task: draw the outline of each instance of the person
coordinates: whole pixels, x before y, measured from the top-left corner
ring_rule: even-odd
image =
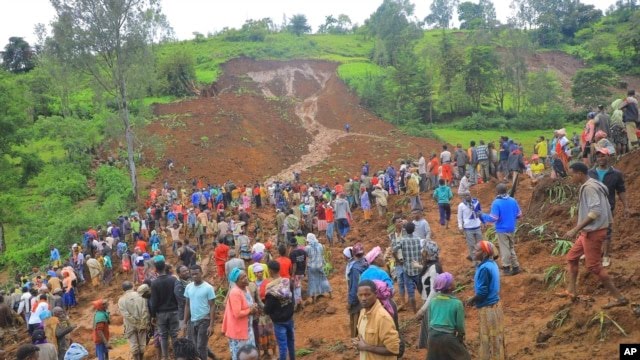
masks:
[[[400,352],[400,337],[390,313],[385,309],[377,298],[377,288],[375,284],[372,280],[361,280],[358,286],[358,297],[362,308],[357,325],[358,331],[358,337],[351,340],[356,349],[360,352],[360,359],[369,360],[395,360]]]
[[[468,177],[470,177],[469,172],[468,172],[464,174],[460,180],[457,192],[459,194],[469,192],[472,184]]]
[[[327,222],[326,232],[327,240],[332,247],[333,243],[333,236],[335,224],[334,223],[334,211],[332,206],[331,205],[329,200],[328,200],[322,205],[324,210],[326,222]]]
[[[246,268],[245,262],[243,260],[236,257],[236,253],[234,249],[230,249],[229,254],[229,259],[225,264],[225,274],[227,274],[227,278],[228,280],[228,275],[234,268],[238,268],[242,270]]]
[[[368,264],[364,257],[364,249],[361,243],[358,242],[351,247],[350,253],[353,259],[347,267],[347,308],[350,318],[349,318],[351,338],[357,337],[357,323],[361,308],[357,296],[357,291],[359,280],[364,271],[368,268]]]
[[[186,338],[178,338],[174,344],[173,343],[174,356],[176,360],[202,360],[194,343],[194,342]]]
[[[443,150],[440,155],[441,169],[442,173],[440,177],[444,180],[446,184],[451,184],[453,179],[453,169],[451,165],[452,159],[452,155],[450,151],[448,151],[448,146],[443,144],[442,148]]]
[[[28,319],[28,331],[31,336],[35,330],[41,326],[42,321],[40,316],[44,311],[48,311],[49,307],[46,294],[40,294],[37,298],[37,302],[35,301],[35,297],[32,297],[31,301],[34,301],[33,307],[32,305],[30,315]]]
[[[608,148],[596,148],[596,160],[597,166],[589,170],[588,175],[592,178],[598,180],[606,185],[608,190],[608,199],[612,214],[615,208],[616,202],[615,194],[618,195],[623,206],[623,216],[626,220],[630,215],[629,205],[626,194],[626,190],[624,178],[622,172],[609,165],[610,154]],[[612,229],[612,224],[610,223],[607,231],[607,235],[604,240],[603,251],[603,266],[606,267],[610,266],[610,253]]]
[[[344,126],[345,132],[348,133],[350,132],[350,125],[351,124],[347,123]]]
[[[307,266],[308,278],[308,293],[314,303],[318,297],[327,293],[331,296],[332,289],[324,271],[325,260],[324,259],[324,247],[319,242],[313,233],[308,233],[306,239],[307,245],[305,248],[308,258]]]
[[[39,348],[38,356],[38,360],[57,360],[57,351],[56,346],[52,343],[48,342],[44,329],[35,329],[31,337],[32,343]]]
[[[239,348],[236,356],[238,360],[259,360],[260,358],[260,354],[258,350],[255,346],[248,344],[246,344]]]
[[[272,322],[269,316],[264,313],[264,298],[266,294],[266,287],[270,281],[264,277],[264,272],[266,265],[260,264],[256,264],[254,271],[256,276],[255,281],[249,283],[248,290],[254,301],[258,306],[259,311],[252,324],[256,343],[264,352],[265,358],[269,358],[269,350],[273,350],[274,357],[276,352],[276,341]]]
[[[554,161],[553,162],[553,173],[556,175],[554,176],[563,178],[567,176],[569,157],[571,150],[569,145],[569,141],[566,135],[566,131],[563,127],[562,129],[555,130],[554,134],[555,138]]]
[[[293,316],[294,310],[294,296],[291,290],[291,284],[289,279],[281,278],[279,274],[279,263],[271,260],[267,265],[274,276],[267,286],[264,305],[264,312],[269,315],[274,325],[275,336],[278,344],[279,356],[279,360],[286,360],[288,355],[289,360],[295,360],[295,337]]]
[[[371,194],[375,197],[376,201],[376,205],[378,212],[379,217],[383,217],[385,216],[388,203],[387,199],[388,197],[388,192],[382,188],[381,184],[376,184]]]
[[[337,230],[338,239],[341,243],[345,243],[346,236],[350,230],[350,220],[352,219],[352,215],[349,204],[347,200],[344,192],[340,192],[337,199],[335,200],[334,205],[335,219]]]
[[[416,304],[414,292],[419,281],[418,276],[420,272],[420,269],[410,265],[412,264],[421,262],[421,240],[413,235],[416,227],[413,222],[409,222],[405,226],[406,235],[393,247],[393,251],[402,250],[405,265],[404,270],[404,281],[407,288],[407,293],[409,301],[409,305],[413,313],[416,314]]]
[[[93,287],[97,287],[100,283],[101,275],[103,271],[102,266],[97,259],[94,258],[87,254],[85,257],[85,264],[89,270],[92,284]]]
[[[59,251],[52,243],[50,246],[50,261],[52,266],[55,267],[60,267],[61,263],[61,259]]]
[[[69,334],[78,327],[71,324],[68,316],[62,307],[53,307],[53,316],[57,318],[58,322],[55,328],[55,335],[56,343],[58,351],[58,359],[63,359],[65,354],[69,347]]]
[[[410,210],[422,210],[423,206],[421,202],[419,188],[419,177],[415,173],[413,174],[409,172],[407,175],[408,179],[407,184],[407,196],[409,196],[410,204]]]
[[[610,119],[609,115],[606,113],[604,105],[597,105],[598,111],[595,117],[595,125],[596,127],[595,132],[602,131],[607,134],[611,134]]]
[[[473,262],[473,255],[475,246],[478,242],[483,240],[481,213],[481,205],[477,198],[472,198],[471,194],[467,192],[458,194],[462,199],[461,203],[458,206],[457,218],[459,231],[464,234],[469,254],[467,257],[468,260]]]
[[[611,116],[610,121],[610,133],[608,133],[609,137],[615,145],[617,153],[622,154],[626,153],[628,149],[628,139],[625,126],[623,122],[623,111],[619,107],[623,100],[621,99],[617,99],[611,104],[611,108],[614,110]]]
[[[433,241],[426,241],[424,248],[424,252],[423,261],[420,274],[420,288],[423,304],[415,315],[416,320],[421,320],[420,332],[418,342],[418,348],[427,348],[429,335],[429,313],[428,311],[430,303],[436,295],[435,284],[437,275],[443,273],[443,269],[439,259],[439,246]]]
[[[454,160],[456,164],[457,172],[456,177],[461,178],[465,175],[466,171],[466,167],[469,162],[467,151],[463,149],[462,144],[457,144],[456,149],[454,155]]]
[[[602,266],[601,251],[603,242],[606,238],[608,229],[613,219],[611,208],[608,198],[608,191],[606,185],[588,176],[588,167],[583,163],[577,162],[570,166],[571,179],[575,184],[580,185],[578,196],[578,212],[577,225],[565,234],[566,239],[577,238],[567,255],[568,267],[568,284],[565,295],[572,299],[576,299],[576,284],[578,273],[580,256],[584,255],[587,269],[597,277],[604,286],[615,299],[602,307],[606,309],[626,305],[630,302],[623,296],[613,283],[606,270]]]
[[[255,341],[252,324],[252,316],[257,313],[258,309],[247,289],[249,282],[246,273],[238,268],[234,268],[228,275],[228,279],[230,283],[235,283],[235,286],[231,287],[228,294],[223,317],[222,328],[223,334],[227,337],[231,354],[232,354],[232,360],[237,360],[237,350],[242,346],[248,343],[255,346]]]
[[[307,263],[308,256],[305,250],[305,247],[299,244],[292,244],[289,256],[292,263],[292,270],[294,286],[294,292],[295,302],[296,308],[302,308],[302,282],[304,278],[306,273]]]
[[[377,280],[382,281],[386,283],[388,288],[393,289],[393,281],[389,275],[384,269],[385,263],[384,258],[384,254],[379,246],[376,246],[367,253],[364,257],[368,266],[364,272],[361,275],[359,280]]]
[[[64,307],[67,309],[77,305],[75,294],[75,290],[74,283],[76,278],[73,269],[70,268],[62,271],[63,279],[62,283],[64,288],[63,301]],[[73,277],[70,275],[73,274]]]
[[[418,168],[418,173],[420,177],[420,192],[426,192],[427,190],[428,179],[427,174],[426,160],[425,159],[422,152],[419,153]]]
[[[289,209],[288,214],[285,219],[286,237],[288,244],[294,241],[295,234],[300,228],[300,219],[294,213],[294,209]]]
[[[511,198],[514,196],[517,188],[519,178],[519,174],[525,170],[526,168],[524,161],[522,152],[519,147],[516,146],[509,154],[507,161],[507,166],[512,182],[510,194]]]
[[[203,280],[202,268],[198,265],[193,265],[190,269],[190,276],[193,281],[186,286],[184,293],[186,300],[184,308],[184,319],[189,321],[189,334],[188,338],[196,344],[201,359],[207,359],[208,353],[207,343],[209,338],[213,333],[215,318],[215,290],[209,283]]]
[[[124,326],[124,330],[123,334],[128,340],[131,355],[134,360],[142,360],[147,341],[146,337],[150,319],[147,302],[138,292],[134,291],[132,282],[125,280],[122,284],[123,294],[118,301],[118,309],[123,318]]]
[[[531,178],[532,184],[536,184],[536,183],[545,176],[543,172],[545,168],[544,162],[542,161],[538,155],[533,155],[531,158],[532,162],[529,166],[529,169],[527,171],[527,175]]]
[[[19,360],[38,360],[39,358],[39,352],[40,348],[38,346],[31,344],[24,344],[20,346],[16,352],[16,359]]]
[[[419,238],[421,245],[426,241],[431,239],[431,232],[430,227],[427,221],[424,217],[423,211],[417,210],[412,211],[413,219],[412,223],[414,224],[415,228],[414,233],[414,237]]]
[[[292,272],[292,263],[291,259],[287,255],[287,247],[284,245],[279,245],[278,248],[278,256],[275,260],[280,264],[280,276],[286,278],[291,278]]]
[[[429,305],[429,326],[428,353],[427,360],[462,360],[471,359],[470,355],[464,345],[465,327],[465,314],[462,302],[453,295],[454,285],[454,278],[450,273],[446,272],[437,275],[434,286],[434,292],[438,293],[431,301]]]
[[[451,209],[450,202],[453,197],[453,194],[449,186],[445,183],[444,179],[439,179],[439,186],[435,189],[433,193],[433,197],[436,201],[438,205],[440,218],[440,222],[441,226],[445,226],[446,230],[448,228],[451,215]]]
[[[635,90],[628,90],[627,94],[627,98],[619,104],[619,109],[623,111],[623,122],[625,126],[627,134],[628,140],[628,145],[630,150],[638,149],[638,138],[636,132],[637,127],[637,123],[640,121],[638,107],[638,101],[635,96],[636,95]]]
[[[498,267],[494,260],[495,251],[493,244],[487,241],[481,241],[476,246],[474,252],[474,260],[479,262],[474,277],[474,296],[465,301],[467,306],[474,306],[478,309],[479,315],[479,331],[478,329],[479,342],[478,359],[494,359],[503,360],[507,358],[505,342],[504,323],[504,317],[499,295],[500,291],[500,275]]]
[[[110,320],[110,315],[108,311],[108,303],[106,299],[97,299],[92,304],[95,311],[93,319],[93,339],[98,360],[108,360],[109,358],[108,351],[113,347],[109,344],[110,336],[109,328]]]
[[[160,337],[161,356],[165,359],[169,356],[169,337],[173,344],[177,338],[179,327],[179,323],[177,311],[178,307],[177,300],[174,293],[176,278],[167,273],[166,268],[166,263],[163,261],[154,261],[156,270],[159,276],[151,283],[150,316],[156,319],[156,324]]]
[[[477,161],[480,171],[478,175],[482,178],[482,181],[486,183],[489,179],[491,175],[491,160],[492,158],[491,151],[488,145],[485,145],[484,140],[480,140],[479,144],[476,148]],[[472,183],[475,183],[473,177],[472,173]]]
[[[521,272],[520,267],[515,250],[515,230],[517,225],[517,221],[522,215],[518,202],[507,194],[507,188],[505,184],[501,183],[496,186],[497,197],[492,204],[490,214],[482,214],[480,219],[486,223],[495,223],[495,229],[498,239],[502,265],[502,269],[505,275],[510,276],[516,275]]]
[[[360,206],[362,209],[365,222],[366,223],[370,222],[371,218],[371,205],[368,192],[366,191],[365,187],[361,187],[360,190]]]
[[[185,336],[187,333],[188,324],[189,320],[184,317],[185,313],[186,298],[184,294],[186,286],[191,282],[190,276],[190,272],[188,267],[184,265],[178,265],[176,269],[177,276],[177,280],[174,287],[174,295],[178,304],[178,312],[179,328],[180,336]]]
[[[229,257],[230,247],[225,243],[224,238],[218,238],[218,243],[213,252],[215,265],[216,265],[217,275],[221,280],[226,278],[225,268],[225,264]]]
[[[537,141],[534,147],[535,154],[539,159],[543,165],[543,169],[544,169],[544,165],[546,162],[548,152],[547,143],[544,136],[540,136]],[[533,161],[533,156],[532,159]]]

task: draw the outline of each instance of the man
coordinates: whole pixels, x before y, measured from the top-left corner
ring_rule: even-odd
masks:
[[[548,155],[548,150],[547,143],[544,137],[545,136],[540,136],[534,147],[535,153],[539,158],[543,165],[546,164],[546,159]]]
[[[190,268],[190,272],[193,282],[187,285],[185,289],[184,295],[186,299],[184,318],[190,321],[189,339],[195,343],[201,359],[207,359],[208,351],[207,345],[209,336],[213,335],[215,319],[215,292],[213,286],[202,279],[202,270],[199,265],[195,265]]]
[[[423,206],[420,199],[419,180],[419,176],[415,174],[407,174],[408,181],[407,182],[407,196],[409,196],[411,210],[422,210]]]
[[[480,165],[480,171],[479,175],[482,179],[483,182],[488,182],[491,175],[489,172],[489,157],[490,159],[489,151],[489,147],[484,144],[484,140],[480,140],[480,144],[476,149],[476,154],[478,162],[478,165]]]
[[[414,314],[416,313],[415,291],[419,280],[420,269],[410,265],[414,264],[414,262],[422,263],[420,239],[414,236],[415,226],[414,222],[410,222],[405,225],[406,235],[401,238],[401,241],[393,246],[393,251],[402,250],[402,254],[405,266],[404,269],[404,282],[407,288],[407,293],[409,301],[409,305]]]
[[[293,209],[289,209],[288,214],[285,219],[286,235],[287,242],[290,243],[295,242],[295,234],[300,228],[300,222],[299,217],[295,216]]]
[[[387,200],[388,196],[388,192],[382,188],[383,187],[379,184],[374,187],[374,189],[371,194],[375,197],[376,201],[376,205],[378,212],[378,213],[381,218],[385,216],[388,203]]]
[[[623,122],[625,126],[627,134],[628,140],[628,145],[630,150],[638,148],[638,138],[636,132],[637,127],[637,123],[640,121],[639,116],[638,106],[638,102],[635,96],[635,90],[629,90],[627,94],[627,98],[621,103],[619,109],[623,111]]]
[[[364,258],[364,249],[361,243],[357,242],[351,249],[351,253],[354,259],[349,264],[347,268],[348,302],[347,307],[350,317],[350,325],[351,337],[355,338],[358,332],[357,325],[361,308],[357,293],[359,280],[361,275],[367,269],[368,264]]]
[[[515,249],[515,231],[517,224],[517,220],[523,215],[516,200],[508,195],[506,185],[501,183],[496,186],[497,197],[492,204],[490,214],[482,214],[481,218],[484,222],[495,223],[495,229],[498,239],[503,273],[508,276],[516,275],[521,272]]]
[[[458,193],[462,200],[458,207],[457,217],[458,221],[458,228],[465,236],[466,241],[469,253],[467,257],[468,261],[473,261],[474,251],[475,247],[478,242],[483,240],[483,236],[481,228],[482,224],[480,216],[481,212],[481,206],[478,200],[474,198],[472,198],[470,193],[466,192],[467,193]]]
[[[570,165],[570,173],[572,181],[580,186],[578,194],[578,216],[577,225],[564,235],[568,239],[578,237],[567,255],[568,265],[568,287],[564,295],[576,299],[576,284],[578,273],[580,256],[584,255],[586,268],[598,277],[603,285],[615,299],[602,307],[606,309],[627,305],[629,301],[620,293],[613,283],[606,270],[602,266],[601,251],[603,242],[607,236],[607,231],[613,219],[611,208],[608,198],[609,194],[606,186],[600,182],[588,176],[588,168],[584,163],[578,162]]]
[[[343,192],[339,193],[334,205],[335,213],[335,219],[338,232],[337,231],[338,239],[341,243],[345,243],[345,238],[350,229],[350,225],[349,220],[352,216],[349,204]]]
[[[180,242],[180,231],[183,225],[176,222],[171,227],[167,227],[171,235],[172,241],[172,251],[175,253],[178,246],[178,242]]]
[[[28,321],[28,330],[30,335],[32,335],[34,330],[40,327],[42,322],[40,315],[45,311],[49,311],[49,305],[47,301],[47,294],[40,294],[38,297],[38,301],[32,308],[33,311],[30,314]]]
[[[437,183],[439,171],[440,169],[440,163],[436,154],[432,152],[430,161],[427,166],[427,170],[429,174],[429,185],[426,190],[430,190],[431,188],[435,188]]]
[[[592,178],[598,180],[606,185],[608,190],[608,199],[612,214],[614,210],[616,201],[615,198],[616,192],[619,197],[623,205],[623,214],[624,218],[628,218],[630,213],[626,193],[625,183],[623,173],[609,165],[609,150],[606,148],[596,148],[596,160],[597,166],[589,170],[588,175]],[[607,231],[607,235],[604,240],[603,257],[603,266],[606,267],[610,266],[610,251],[612,228],[612,224],[610,224]]]
[[[415,227],[414,236],[419,239],[422,247],[425,241],[431,240],[431,234],[430,227],[426,219],[424,218],[423,211],[417,210],[413,210],[412,214],[414,218],[413,223]]]
[[[420,177],[420,192],[426,192],[427,190],[427,174],[426,161],[424,157],[422,152],[419,153],[418,169],[418,173]]]
[[[445,226],[446,229],[448,229],[451,215],[451,209],[450,202],[453,197],[453,194],[450,187],[445,183],[444,179],[439,179],[439,186],[434,190],[433,195],[434,200],[436,201],[438,205],[440,218],[440,222],[441,226]]]
[[[467,150],[467,158],[469,162],[469,175],[468,177],[471,183],[474,184],[477,182],[477,172],[478,160],[478,156],[476,148],[476,142],[472,140],[470,143],[470,147]]]
[[[129,280],[122,283],[123,294],[118,301],[118,309],[123,318],[124,324],[124,335],[128,340],[132,357],[135,360],[142,360],[147,340],[147,332],[149,321],[149,314],[146,300],[138,293],[133,290],[133,285]]]
[[[454,154],[454,161],[456,162],[456,166],[458,171],[458,177],[461,178],[465,175],[466,171],[466,166],[469,161],[468,162],[467,152],[463,149],[461,144],[457,144],[455,153]]]
[[[371,360],[393,360],[397,359],[400,349],[400,339],[398,331],[395,326],[393,318],[377,299],[377,288],[374,282],[370,280],[364,280],[359,283],[357,293],[359,301],[362,307],[357,325],[359,337],[352,339],[352,343],[360,353],[360,359]]]
[[[499,152],[499,160],[497,172],[498,174],[498,180],[501,181],[505,180],[508,174],[508,159],[510,152],[509,148],[508,137],[504,136],[501,136],[499,144],[500,147]]]
[[[225,274],[230,274],[233,269],[235,268],[239,268],[243,270],[245,269],[245,262],[241,259],[236,257],[236,253],[234,249],[230,249],[229,252],[229,259],[225,264]]]
[[[280,208],[276,209],[276,217],[275,222],[276,224],[277,242],[278,245],[283,244],[285,244],[284,232],[283,232],[286,215],[279,209]]]
[[[267,265],[272,278],[268,285],[267,285],[263,311],[271,318],[274,326],[274,330],[279,349],[280,359],[286,359],[287,353],[290,359],[295,359],[295,341],[294,322],[293,317],[295,300],[291,288],[289,280],[285,278],[280,278],[280,266],[278,262],[274,261],[270,261]]]
[[[59,267],[61,264],[61,259],[59,251],[52,243],[50,246],[50,257],[51,265],[54,267]]]
[[[330,200],[327,200],[323,206],[324,211],[325,215],[325,219],[327,223],[326,233],[327,239],[330,245],[333,245],[333,237],[335,225],[334,209],[331,205]]]
[[[178,281],[175,282],[174,292],[178,305],[178,310],[179,328],[182,336],[186,336],[187,325],[190,320],[184,317],[185,313],[186,298],[184,294],[186,287],[190,282],[190,272],[188,267],[184,265],[179,265],[176,270],[178,277]]]
[[[169,336],[174,344],[175,342],[179,328],[179,322],[177,313],[178,307],[176,298],[174,295],[175,283],[177,279],[166,272],[166,263],[162,261],[154,261],[154,263],[158,276],[151,284],[150,313],[151,317],[155,319],[159,332],[160,338],[161,356],[163,360],[169,358]]]

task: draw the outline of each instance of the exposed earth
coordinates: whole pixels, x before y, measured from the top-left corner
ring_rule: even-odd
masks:
[[[224,74],[218,83],[219,96],[155,106],[156,120],[147,126],[149,142],[160,141],[167,146],[148,147],[145,158],[162,172],[148,187],[159,186],[165,178],[176,187],[190,186],[190,178],[204,176],[210,183],[221,183],[229,179],[246,183],[279,178],[291,178],[293,171],[300,171],[304,181],[330,183],[358,175],[363,160],[368,160],[374,170],[381,169],[390,160],[397,166],[400,159],[416,159],[420,150],[426,155],[441,148],[436,140],[407,136],[359,106],[358,100],[336,76],[334,63],[309,61],[261,62],[238,58],[224,65]],[[582,266],[578,292],[592,299],[572,304],[553,295],[563,286],[553,289],[544,283],[544,271],[554,264],[564,268],[564,257],[551,255],[555,234],[562,236],[576,221],[570,214],[575,201],[568,189],[564,200],[550,194],[554,184],[544,181],[534,188],[528,180],[523,180],[516,195],[524,212],[516,248],[524,273],[501,279],[501,299],[505,313],[507,352],[510,359],[618,359],[618,343],[640,343],[640,320],[631,305],[604,312],[626,332],[626,338],[606,316],[600,332],[600,321],[591,321],[609,299],[595,277],[586,275]],[[328,246],[335,270],[329,277],[334,296],[309,305],[295,315],[296,348],[309,350],[304,359],[358,359],[355,351],[351,349],[348,331],[348,316],[345,310],[346,286],[342,248]],[[621,207],[616,208],[611,273],[616,285],[634,304],[640,297],[640,252],[636,232],[640,225],[640,152],[622,157],[616,166],[625,173],[632,216],[623,220]],[[459,297],[464,300],[472,295],[473,268],[466,258],[466,244],[454,225],[447,230],[439,226],[437,207],[428,194],[423,194],[427,220],[441,249],[443,268],[454,275],[460,287]],[[100,297],[111,298],[112,332],[117,340],[122,332],[122,320],[117,313],[120,277],[107,289],[98,292],[85,287],[81,289],[80,300],[81,306],[71,311],[71,319],[81,327],[72,333],[72,338],[92,348],[90,300]],[[363,242],[367,250],[377,245],[388,246],[386,234],[387,220],[374,217],[373,224],[363,224],[361,211],[355,211],[355,224],[347,239]],[[416,350],[419,326],[408,312],[400,312],[400,321],[407,347],[404,359],[425,358],[425,350]],[[467,344],[473,358],[477,351],[477,310],[466,308]],[[473,186],[472,191],[487,211],[494,196],[495,182]],[[210,339],[210,346],[217,355],[229,356],[226,339],[218,333]],[[271,208],[253,211],[272,234],[274,213]],[[110,359],[129,359],[128,347],[124,341],[116,340]],[[409,212],[403,196],[391,196],[390,211],[398,209]],[[5,349],[10,351],[16,347],[10,339],[25,339],[26,331],[13,336],[4,335]],[[176,167],[172,172],[166,169],[166,159],[174,160]],[[342,127],[351,123],[351,131],[348,135]],[[155,351],[148,351],[147,358],[155,358]],[[221,312],[215,328],[220,329]]]

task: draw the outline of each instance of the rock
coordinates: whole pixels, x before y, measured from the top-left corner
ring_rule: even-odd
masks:
[[[553,332],[546,330],[540,332],[539,333],[536,339],[536,343],[539,344],[545,343],[547,340],[553,336]]]
[[[326,314],[327,314],[331,315],[336,313],[337,309],[336,308],[332,306],[328,306],[325,310]]]

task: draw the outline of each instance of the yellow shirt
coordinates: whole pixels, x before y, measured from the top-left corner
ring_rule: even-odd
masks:
[[[253,268],[254,264],[250,264],[252,265],[248,266],[247,273],[247,277],[250,282],[255,282],[257,278],[253,270]],[[263,279],[267,279],[270,278],[270,274],[266,264],[262,264],[264,270],[263,273]]]
[[[400,345],[400,340],[398,331],[396,330],[394,322],[391,316],[377,299],[375,305],[368,311],[362,308],[358,321],[358,334],[367,344],[375,346],[383,346],[392,353],[399,353]],[[388,356],[380,355],[364,351],[360,351],[360,360],[396,360],[398,356],[392,355]]]
[[[541,174],[544,170],[545,169],[544,164],[540,163],[536,164],[535,163],[531,163],[530,167],[533,175],[537,175]]]
[[[536,142],[535,149],[539,157],[547,157],[548,152],[547,149],[547,145],[546,141],[541,141],[537,143]]]

